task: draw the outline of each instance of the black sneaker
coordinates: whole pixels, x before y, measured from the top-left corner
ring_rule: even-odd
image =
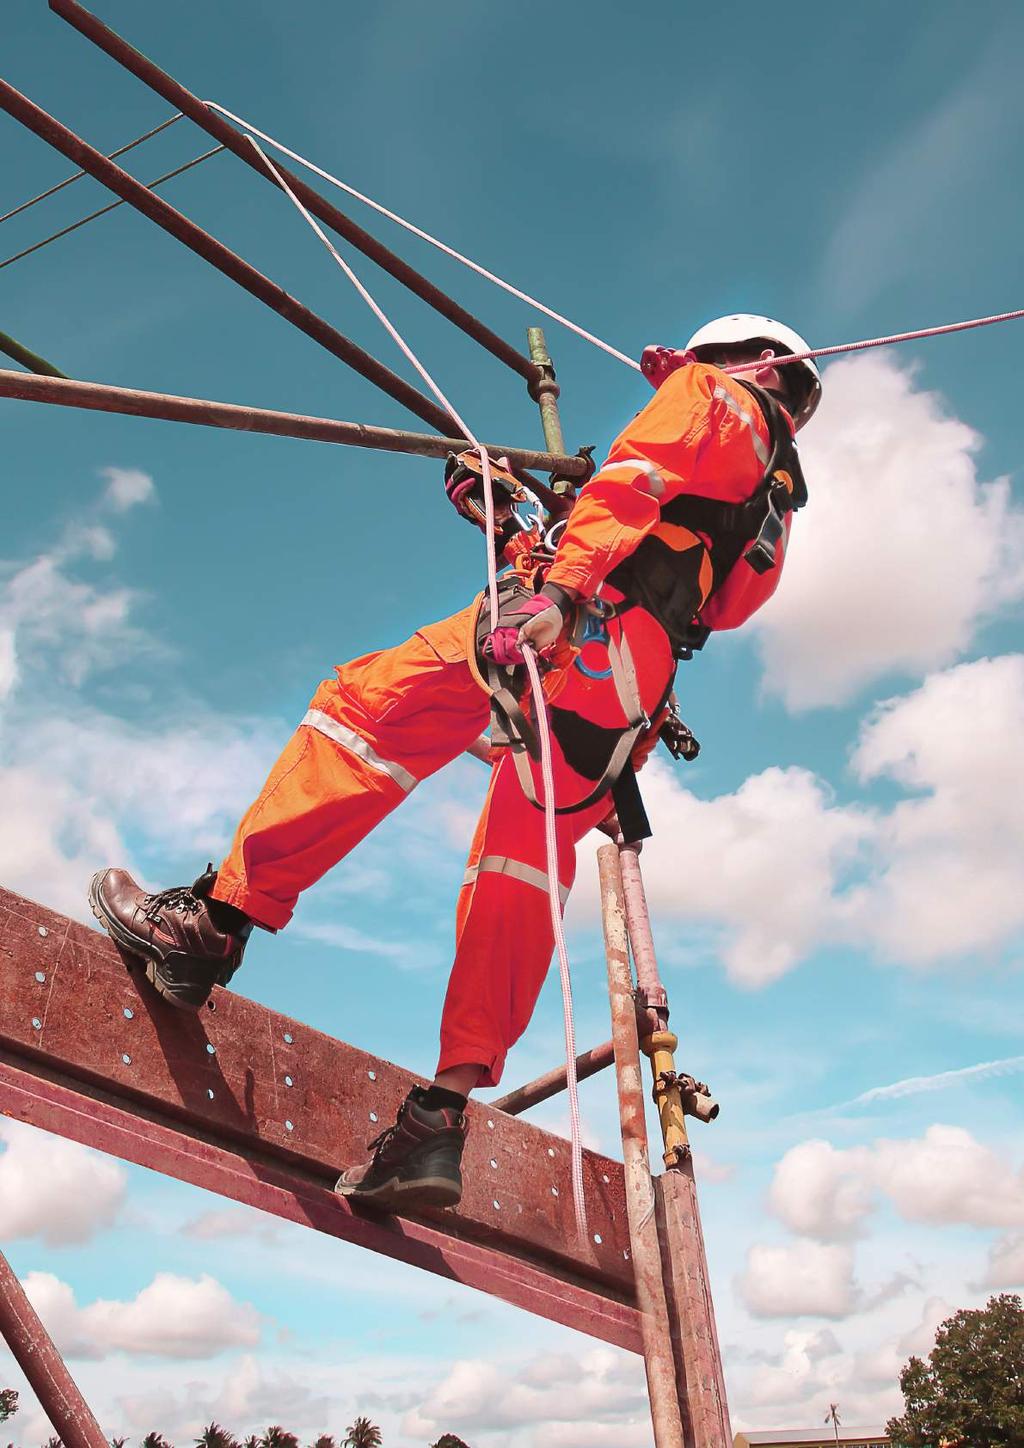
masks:
[[[450,1106],[431,1111],[423,1107],[424,1088],[414,1086],[399,1108],[396,1121],[367,1145],[373,1155],[369,1163],[352,1166],[343,1172],[334,1188],[339,1195],[389,1210],[404,1211],[426,1207],[452,1207],[459,1203],[462,1191],[461,1160],[468,1128],[466,1115]]]
[[[207,898],[217,876],[210,866],[191,886],[176,887],[153,894],[145,894],[125,870],[110,869],[97,873],[90,882],[89,899],[94,915],[116,943],[145,960],[147,976],[159,993],[174,1006],[197,1011],[207,1000],[215,984],[226,985],[240,965],[252,923],[240,913]],[[232,929],[225,928],[224,913],[231,913]],[[222,915],[220,923],[214,920],[214,913]]]

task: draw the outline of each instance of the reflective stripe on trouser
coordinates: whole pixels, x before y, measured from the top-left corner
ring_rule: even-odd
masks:
[[[399,647],[371,654],[338,668],[336,678],[323,681],[313,698],[308,712],[275,765],[261,793],[242,820],[229,853],[219,869],[214,895],[244,910],[261,925],[277,930],[289,922],[298,896],[359,843],[421,781],[463,752],[487,725],[488,701],[471,676],[464,657],[469,611],[425,628]]]

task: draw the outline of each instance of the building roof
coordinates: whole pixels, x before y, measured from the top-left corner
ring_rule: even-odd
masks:
[[[753,1448],[756,1444],[764,1448],[770,1448],[774,1445],[817,1444],[833,1444],[832,1429],[826,1426],[821,1429],[781,1429],[768,1431],[746,1432],[737,1435],[737,1443],[741,1440]],[[841,1425],[839,1437],[840,1448],[844,1445],[867,1443],[889,1443],[885,1427],[845,1427]]]

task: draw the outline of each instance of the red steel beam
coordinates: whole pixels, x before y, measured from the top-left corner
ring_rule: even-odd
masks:
[[[215,990],[210,1007],[195,1017],[170,1010],[104,936],[0,889],[0,1104],[4,1111],[97,1147],[493,1293],[597,1336],[637,1350],[639,1336],[621,1164],[587,1151],[584,1170],[594,1240],[580,1253],[574,1227],[568,1142],[486,1105],[471,1103],[464,1198],[457,1212],[431,1213],[416,1219],[384,1217],[344,1202],[330,1191],[340,1166],[358,1157],[417,1077],[227,991]]]
[[[235,430],[303,439],[438,458],[465,447],[464,439],[406,432],[350,422],[126,388],[87,381],[46,377],[0,369],[0,397]],[[512,467],[555,472],[563,476],[583,477],[590,468],[586,459],[488,443],[492,456],[507,456]],[[529,485],[543,501],[561,507],[562,500],[537,479],[530,478]]]
[[[106,1439],[53,1342],[4,1255],[0,1251],[0,1331],[65,1448],[109,1448]]]
[[[443,434],[459,428],[449,414],[239,256],[183,215],[160,195],[152,191],[9,84],[0,79],[0,107],[113,192],[326,349]]]
[[[275,159],[277,169],[306,208],[454,324],[533,385],[541,380],[542,370],[348,217],[297,175]],[[266,171],[250,145],[238,130],[75,0],[50,0],[50,8],[116,61],[277,187],[277,180]]]

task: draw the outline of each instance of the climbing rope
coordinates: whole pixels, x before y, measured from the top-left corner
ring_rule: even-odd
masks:
[[[535,308],[556,322],[634,370],[641,370],[638,361],[481,265],[433,235],[334,175],[216,102],[204,101],[205,105],[251,133],[324,180],[372,209],[518,299]],[[948,324],[834,345],[776,358],[776,366],[959,332],[1024,317],[1024,308]],[[738,365],[722,369],[731,373],[747,370]]]
[[[536,656],[529,647],[522,648],[531,683],[541,744],[549,907],[559,963],[567,1056],[567,1087],[570,1106],[571,1136],[571,1171],[576,1224],[581,1241],[587,1240],[588,1228],[582,1168],[582,1148],[569,958],[561,913],[554,785],[549,724]],[[489,454],[404,338],[286,181],[251,134],[249,140],[276,181],[438,401],[446,409],[481,458],[484,499],[489,609],[491,629],[497,628],[499,616],[493,487]]]
[[[204,101],[206,106],[227,118],[248,132],[250,140],[255,136],[324,180],[372,209],[518,299],[530,305],[561,325],[633,369],[639,371],[639,363],[626,354],[458,251],[439,239],[320,167],[311,161],[224,107],[212,101]]]

